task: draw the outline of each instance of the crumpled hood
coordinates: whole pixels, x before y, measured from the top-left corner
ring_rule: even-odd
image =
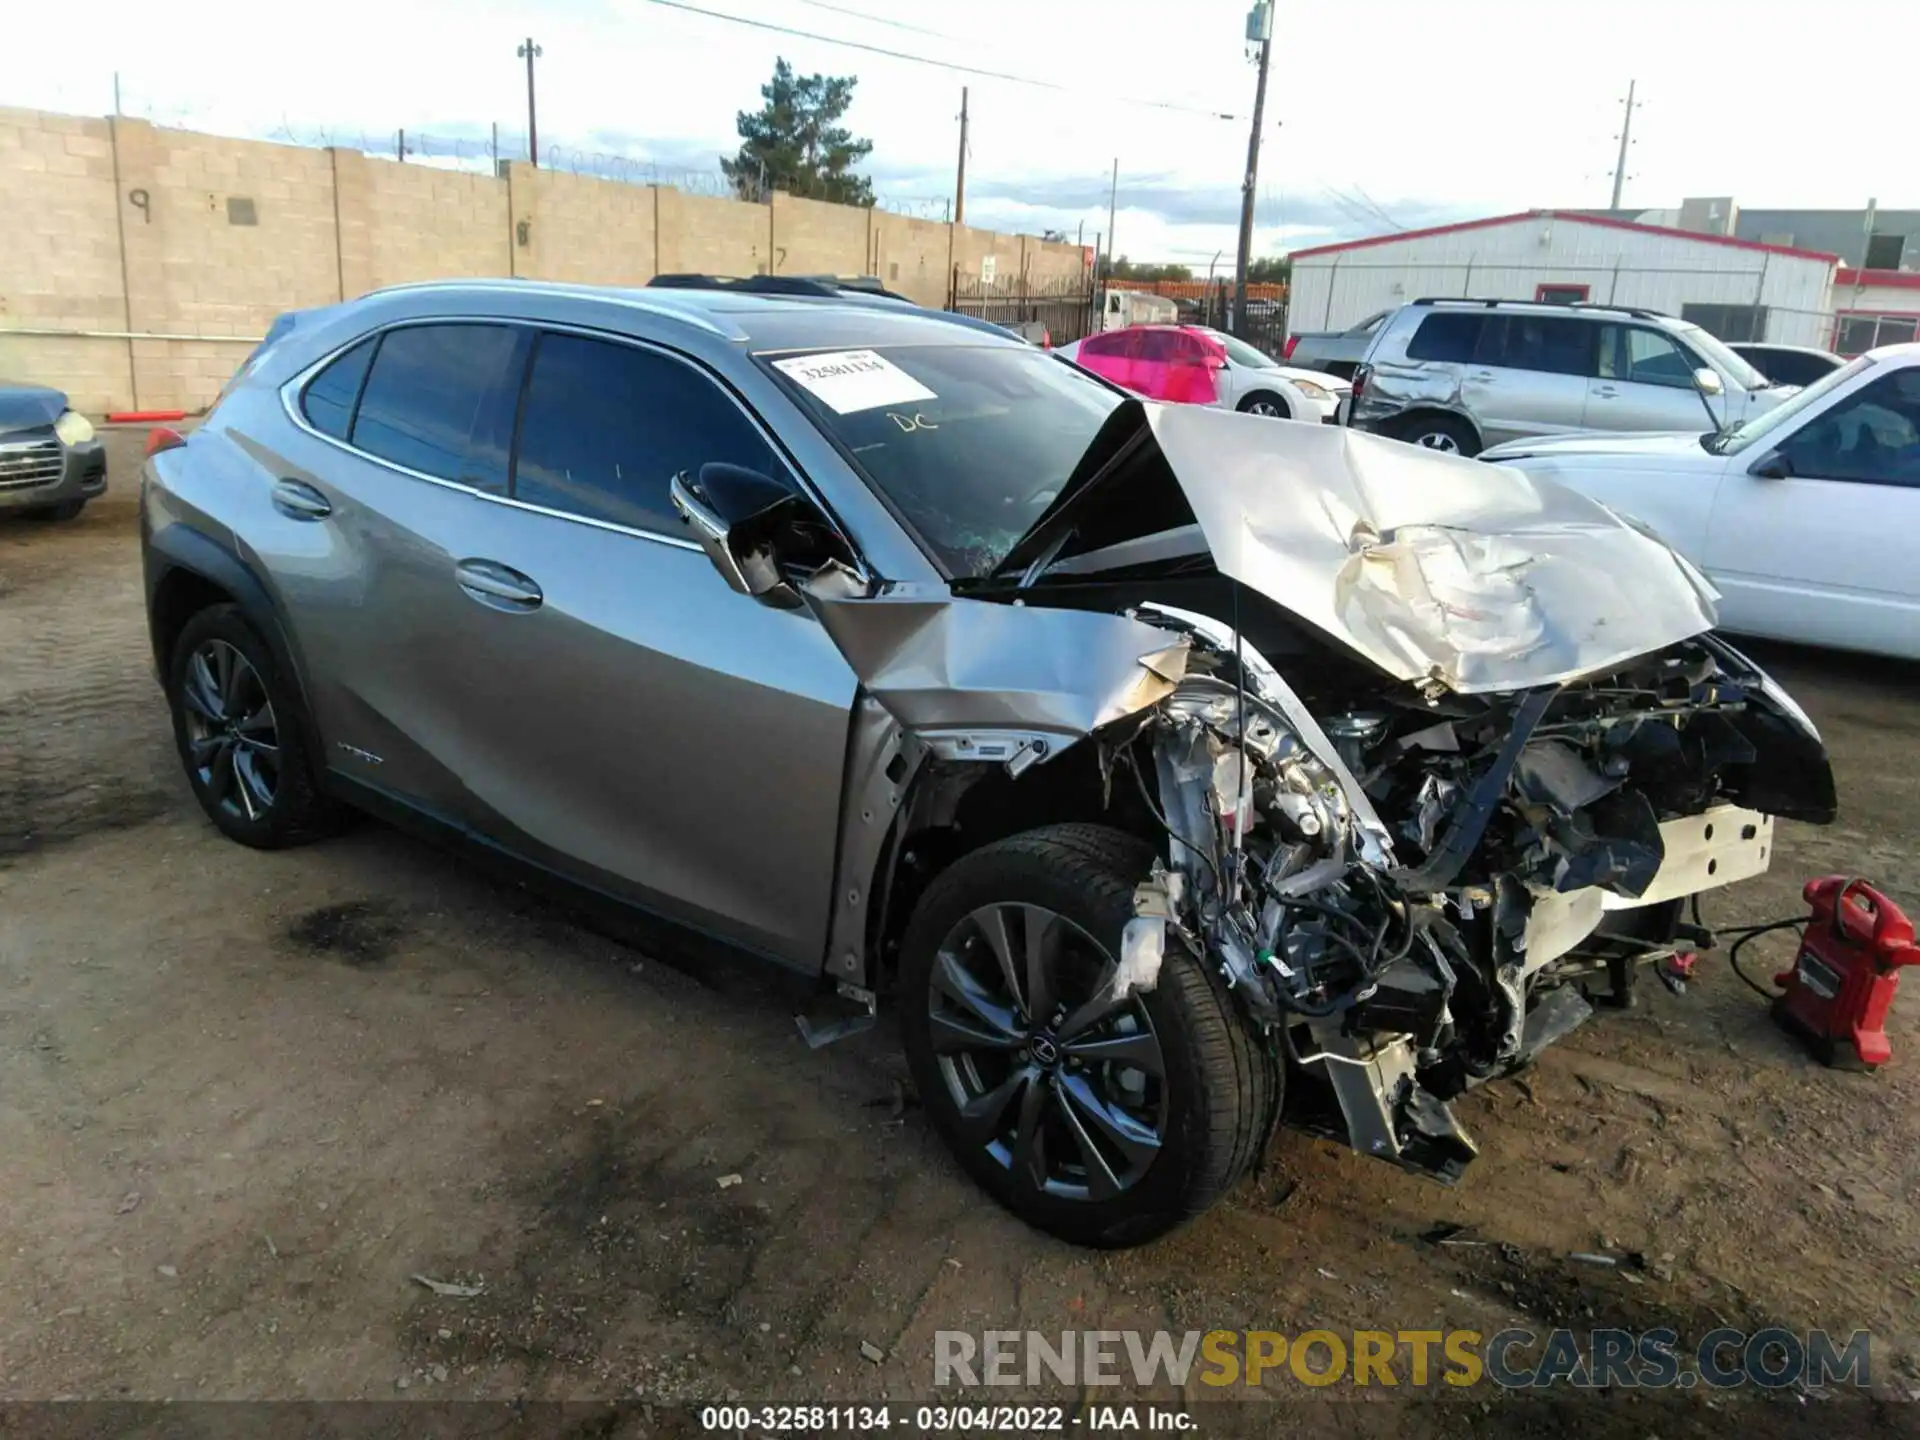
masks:
[[[1168,480],[1177,485],[1219,572],[1252,588],[1403,681],[1437,681],[1462,694],[1553,684],[1678,642],[1714,627],[1716,593],[1696,569],[1659,540],[1591,499],[1521,469],[1452,457],[1341,427],[1285,423],[1213,409],[1133,403],[1133,421],[1117,413],[1104,437],[1111,459],[1064,493],[1013,551],[1001,575],[1091,550],[1075,537],[1096,532],[1103,548],[1126,539],[1125,516],[1147,516],[1136,535],[1166,530]]]
[[[0,435],[11,431],[41,428],[53,425],[67,406],[67,397],[61,392],[52,388],[30,385],[0,383]]]
[[[1596,431],[1509,441],[1482,451],[1479,458],[1484,461],[1536,456],[1579,456],[1594,455],[1656,458],[1675,455],[1698,456],[1703,454],[1700,442],[1701,431],[1623,433]]]

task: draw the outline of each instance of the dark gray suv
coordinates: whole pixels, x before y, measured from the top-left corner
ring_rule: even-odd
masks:
[[[1247,1169],[1281,1118],[1419,1172],[1452,1180],[1476,1151],[1447,1103],[1467,1088],[1515,1071],[1680,942],[1684,898],[1764,870],[1775,814],[1830,819],[1833,785],[1819,737],[1771,680],[1712,635],[1713,593],[1683,558],[1590,500],[1531,477],[1334,428],[1139,401],[1045,352],[914,308],[731,288],[611,292],[519,281],[408,286],[282,320],[194,434],[157,445],[143,473],[142,527],[152,640],[188,782],[214,824],[241,843],[272,848],[322,836],[358,807],[476,850],[588,907],[608,906],[809,976],[860,1019],[891,995],[920,1097],[962,1164],[994,1196],[1033,1223],[1091,1245],[1136,1244],[1205,1209]]]

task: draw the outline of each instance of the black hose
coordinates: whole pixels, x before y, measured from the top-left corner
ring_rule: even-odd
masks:
[[[1770,1000],[1779,999],[1780,992],[1773,991],[1756,981],[1741,968],[1738,956],[1742,947],[1762,935],[1788,929],[1801,930],[1806,923],[1806,917],[1796,917],[1750,927],[1741,927],[1728,953],[1729,962],[1739,978],[1757,993]]]
[[[1732,937],[1732,943],[1728,951],[1728,960],[1735,973],[1748,987],[1770,1001],[1780,998],[1780,993],[1760,984],[1741,967],[1738,957],[1741,948],[1758,936],[1790,929],[1803,933],[1809,917],[1802,915],[1747,926],[1714,929],[1710,932],[1717,938],[1723,936]],[[1690,899],[1691,916],[1695,927],[1707,929],[1701,915],[1699,897],[1698,891]]]

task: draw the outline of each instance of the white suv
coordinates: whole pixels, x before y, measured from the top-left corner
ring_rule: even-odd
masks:
[[[1354,379],[1351,424],[1432,449],[1472,455],[1496,443],[1583,431],[1716,430],[1741,423],[1778,403],[1797,388],[1775,384],[1699,326],[1640,309],[1494,300],[1417,299],[1381,324]]]

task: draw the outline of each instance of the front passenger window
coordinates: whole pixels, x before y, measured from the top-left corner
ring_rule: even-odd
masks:
[[[688,364],[635,346],[549,332],[539,338],[525,395],[511,491],[515,499],[579,517],[678,536],[685,528],[669,499],[670,480],[680,472],[695,474],[705,462],[727,462],[774,475],[780,463],[740,409],[718,385]]]
[[[1672,340],[1657,331],[1635,327],[1609,326],[1603,339],[1600,372],[1602,377],[1640,384],[1649,384],[1677,388],[1692,388],[1694,364],[1689,356]]]

